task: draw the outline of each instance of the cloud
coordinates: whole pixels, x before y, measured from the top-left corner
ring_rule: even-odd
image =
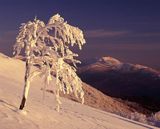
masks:
[[[130,33],[127,31],[109,31],[102,29],[97,29],[95,30],[89,30],[85,31],[85,33],[86,37],[91,38],[98,38],[113,37],[120,36],[124,36]]]
[[[159,37],[160,36],[160,32],[148,32],[144,33],[139,33],[135,34],[135,36],[140,37]]]
[[[160,36],[160,32],[146,32],[130,31],[122,31],[124,30],[120,31],[107,30],[101,29],[97,29],[93,30],[88,30],[84,31],[84,33],[87,38],[113,38],[117,37],[130,38],[132,39],[133,37],[136,38],[143,37],[141,38],[150,37],[158,37]]]

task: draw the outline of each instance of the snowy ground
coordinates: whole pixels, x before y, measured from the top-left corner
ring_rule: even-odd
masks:
[[[54,95],[47,93],[45,95],[45,100],[42,99],[42,91],[40,90],[43,86],[41,81],[37,78],[32,84],[29,95],[26,108],[24,112],[20,112],[18,109],[20,102],[23,89],[24,66],[24,62],[14,59],[8,58],[0,54],[0,129],[155,129],[157,128],[137,122],[126,119],[116,115],[99,110],[71,101],[67,99],[62,98],[63,103],[61,106],[60,112],[55,111],[56,104],[54,99]]]

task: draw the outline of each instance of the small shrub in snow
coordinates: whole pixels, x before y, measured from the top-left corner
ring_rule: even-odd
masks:
[[[136,112],[132,113],[131,114],[131,118],[130,119],[144,123],[148,123],[147,120],[147,119],[146,115]]]
[[[160,111],[154,114],[154,119],[158,121],[160,121]]]
[[[151,115],[152,116],[148,117],[149,124],[159,127],[160,127],[160,111],[156,113]]]

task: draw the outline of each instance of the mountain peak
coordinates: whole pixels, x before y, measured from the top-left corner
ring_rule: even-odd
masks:
[[[106,56],[107,57],[102,57],[97,61],[104,64],[113,65],[118,65],[122,63],[118,60],[112,57]]]

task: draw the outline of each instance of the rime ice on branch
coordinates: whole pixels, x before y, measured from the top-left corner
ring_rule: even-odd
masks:
[[[14,46],[14,55],[17,56],[25,52],[26,65],[25,78],[25,83],[23,95],[20,107],[21,111],[24,107],[28,94],[30,86],[31,81],[37,76],[41,76],[43,78],[47,85],[50,83],[53,78],[56,78],[56,85],[55,90],[57,105],[57,109],[59,112],[59,106],[61,102],[59,98],[59,93],[61,90],[65,94],[74,93],[76,97],[79,97],[84,103],[84,93],[82,87],[82,83],[81,79],[77,76],[76,71],[76,64],[81,62],[75,59],[78,55],[78,54],[72,52],[70,49],[71,46],[78,45],[80,50],[85,43],[85,40],[82,32],[79,28],[69,25],[58,13],[50,18],[48,23],[46,24],[42,21],[35,18],[34,21],[30,21],[26,23],[23,23],[21,27],[20,26],[20,31],[16,39],[16,42]],[[30,70],[32,66],[37,66],[38,69],[32,72]]]

